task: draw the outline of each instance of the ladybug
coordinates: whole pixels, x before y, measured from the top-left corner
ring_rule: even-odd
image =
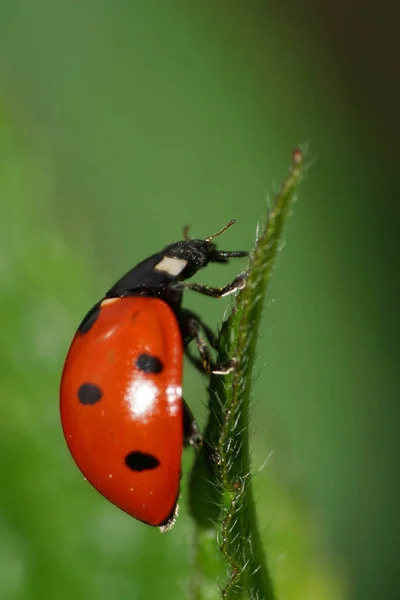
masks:
[[[140,263],[124,275],[87,314],[79,326],[68,351],[61,379],[60,408],[63,431],[69,449],[77,465],[89,482],[105,497],[120,508],[137,519],[165,531],[172,526],[176,518],[181,474],[181,458],[183,446],[189,443],[198,448],[202,442],[200,432],[188,406],[182,397],[182,377],[183,355],[192,339],[197,343],[200,359],[191,358],[205,371],[223,374],[232,371],[232,365],[213,365],[202,330],[210,342],[213,334],[194,313],[182,307],[183,290],[188,289],[216,298],[223,297],[245,286],[245,274],[240,275],[231,283],[220,289],[185,281],[210,262],[227,263],[232,257],[246,257],[247,251],[219,251],[212,240],[233,224],[233,219],[221,231],[205,239],[190,239],[185,228],[183,240],[170,245]]]

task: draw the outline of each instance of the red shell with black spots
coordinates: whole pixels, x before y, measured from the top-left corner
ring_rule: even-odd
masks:
[[[60,407],[63,430],[70,452],[83,474],[96,489],[113,503],[134,517],[151,525],[167,527],[173,522],[179,491],[183,442],[182,371],[183,348],[180,330],[175,316],[168,304],[157,298],[135,296],[106,299],[87,316],[75,336],[68,353],[61,381]]]

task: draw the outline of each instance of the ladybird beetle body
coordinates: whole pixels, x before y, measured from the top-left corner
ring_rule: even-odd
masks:
[[[246,256],[245,252],[220,252],[211,241],[215,235],[205,240],[185,240],[175,243],[140,263],[120,279],[86,316],[80,325],[69,349],[61,380],[60,402],[61,420],[66,441],[74,460],[89,482],[103,495],[120,508],[141,521],[165,530],[172,526],[176,515],[181,473],[181,457],[184,441],[198,445],[201,438],[192,416],[182,397],[182,374],[183,354],[189,341],[196,340],[204,370],[223,373],[230,369],[212,368],[207,346],[201,335],[203,325],[197,316],[181,307],[184,287],[207,295],[221,297],[244,286],[244,277],[240,276],[225,288],[213,288],[184,281],[210,262],[227,262],[232,257]]]
[[[166,303],[156,298],[133,297],[105,299],[97,312],[97,318],[86,332],[77,331],[66,362],[63,380],[61,414],[66,439],[74,459],[88,479],[94,481],[98,491],[123,510],[152,525],[159,525],[167,521],[174,512],[179,484],[183,434],[182,400],[182,343],[180,331],[174,314]]]

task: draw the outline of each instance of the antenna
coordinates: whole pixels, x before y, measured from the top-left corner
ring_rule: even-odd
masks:
[[[183,228],[183,233],[184,241],[185,239],[187,241],[191,239],[189,235],[189,231],[190,227],[189,225],[185,225]]]
[[[236,223],[236,219],[233,219],[227,223],[221,230],[214,234],[210,236],[205,239],[205,242],[209,242],[215,238],[223,233],[234,224]]]

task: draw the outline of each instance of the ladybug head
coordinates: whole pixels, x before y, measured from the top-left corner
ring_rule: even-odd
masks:
[[[164,249],[163,253],[165,257],[180,259],[187,262],[187,264],[180,274],[179,279],[186,279],[192,276],[195,272],[204,267],[211,262],[228,263],[230,258],[237,257],[244,257],[249,254],[245,251],[230,251],[218,250],[212,240],[224,232],[237,221],[233,219],[217,233],[203,240],[199,239],[191,239],[188,235],[188,227],[184,227],[184,240],[170,245]]]
[[[214,238],[221,234],[234,224],[236,220],[232,220],[219,232],[205,239],[191,239],[188,235],[188,228],[184,228],[184,240],[169,245],[159,252],[144,260],[124,275],[106,294],[106,298],[140,294],[161,296],[166,291],[171,283],[185,280],[191,277],[199,270],[211,262],[226,263],[233,257],[245,257],[248,253],[244,251],[228,251],[218,250],[213,242]],[[169,302],[172,302],[169,296]]]

